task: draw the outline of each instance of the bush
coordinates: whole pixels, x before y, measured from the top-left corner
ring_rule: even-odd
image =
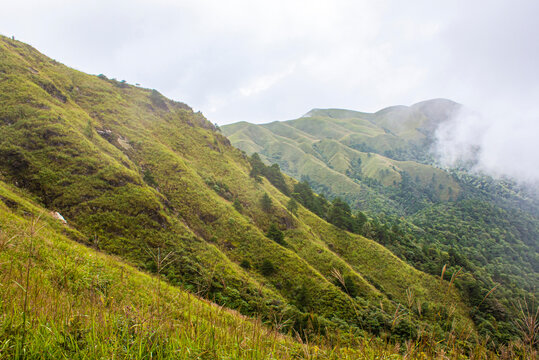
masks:
[[[146,169],[143,174],[143,179],[148,185],[153,187],[157,187],[158,184],[156,182],[154,177],[152,173],[149,169]]]
[[[279,229],[275,223],[272,223],[266,235],[268,238],[278,243],[278,244],[285,245],[283,232]]]
[[[238,201],[238,197],[237,199],[236,197],[233,203],[234,208],[240,213],[242,213],[243,209],[243,207],[239,200]]]
[[[275,268],[273,264],[270,260],[266,259],[267,260],[264,260],[260,268],[261,272],[264,276],[269,276],[275,273]]]

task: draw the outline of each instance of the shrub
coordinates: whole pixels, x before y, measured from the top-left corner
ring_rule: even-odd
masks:
[[[243,209],[243,207],[239,200],[237,199],[239,198],[235,198],[233,205],[236,210],[240,213],[242,213]]]
[[[143,180],[149,185],[153,187],[157,187],[158,184],[157,183],[152,173],[149,169],[146,169],[143,174]]]
[[[275,273],[275,268],[273,264],[270,260],[266,259],[267,260],[264,260],[260,268],[261,272],[264,276],[269,276]]]
[[[279,229],[275,223],[272,223],[266,235],[268,238],[278,243],[279,244],[283,245],[285,244],[284,240],[284,236],[283,232]]]
[[[295,215],[297,214],[298,205],[296,200],[294,198],[290,198],[290,199],[287,204],[287,209],[292,213]]]
[[[268,213],[269,212],[271,211],[272,207],[272,201],[268,194],[266,193],[265,192],[263,196],[261,199],[261,206],[264,211]]]

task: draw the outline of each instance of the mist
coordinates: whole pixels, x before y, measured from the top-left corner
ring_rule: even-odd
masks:
[[[464,106],[447,121],[440,124],[435,133],[434,150],[441,164],[448,167],[465,167],[474,172],[485,174],[497,178],[509,178],[522,184],[537,187],[539,183],[539,120],[531,114],[526,114],[518,111],[505,113],[493,104],[490,109],[472,110]]]

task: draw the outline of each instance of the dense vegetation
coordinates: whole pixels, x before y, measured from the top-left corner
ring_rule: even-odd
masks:
[[[353,358],[393,353],[418,357],[467,354],[479,357],[487,351],[472,322],[469,310],[452,283],[416,269],[370,238],[353,233],[366,218],[354,215],[345,201],[335,199],[330,202],[280,172],[280,168],[246,156],[231,145],[202,114],[193,112],[187,105],[167,99],[157,92],[100,76],[90,76],[64,66],[20,42],[0,38],[0,234],[3,239],[1,268],[2,292],[0,342],[1,355],[41,358],[70,357],[140,358],[165,357],[206,358],[224,357],[251,358]],[[37,236],[29,228],[38,214],[46,226]],[[52,219],[49,212],[60,212],[67,224]],[[525,350],[516,343],[507,353],[518,354]],[[210,300],[237,313],[206,304],[201,299]],[[243,318],[238,313],[257,319],[266,326]],[[267,326],[292,337],[281,337]]]
[[[241,123],[224,126],[223,130],[236,145],[247,152],[260,152],[255,157],[278,163],[284,171],[302,181],[294,185],[291,196],[320,217],[340,228],[374,239],[416,268],[433,275],[439,276],[454,284],[469,307],[469,313],[479,332],[495,348],[523,335],[514,320],[522,311],[523,304],[529,304],[532,314],[538,309],[539,259],[539,212],[538,199],[532,192],[507,179],[497,180],[484,175],[472,174],[464,168],[446,170],[437,167],[431,151],[437,124],[450,118],[460,105],[446,100],[431,100],[408,107],[392,107],[370,114],[344,110],[313,110],[300,119],[261,125]]]

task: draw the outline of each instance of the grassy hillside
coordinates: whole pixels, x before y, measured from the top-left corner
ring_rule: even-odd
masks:
[[[340,109],[314,109],[300,119],[259,125],[241,123],[224,126],[223,130],[234,144],[248,153],[257,151],[267,163],[276,162],[283,171],[299,180],[305,180],[315,190],[332,199],[343,199],[355,210],[365,212],[370,218],[359,212],[355,219],[364,219],[358,225],[342,223],[342,227],[375,240],[418,269],[454,281],[470,309],[470,313],[481,334],[499,345],[509,342],[520,335],[514,321],[521,303],[529,303],[533,313],[537,308],[537,286],[539,266],[539,209],[537,197],[510,180],[497,180],[460,169],[445,169],[438,167],[431,153],[436,126],[449,119],[461,106],[448,100],[436,99],[409,106],[393,106],[372,114]],[[347,261],[353,263],[354,247],[339,254]],[[331,211],[326,210],[316,212],[331,221]]]
[[[209,302],[178,287],[169,285],[161,276],[151,276],[127,264],[121,258],[105,255],[95,248],[83,246],[70,238],[84,237],[75,229],[53,217],[50,212],[29,200],[27,194],[0,181],[0,314],[0,358],[29,359],[87,358],[146,359],[155,358],[196,359],[318,359],[399,358],[403,355],[410,359],[461,357],[466,353],[473,358],[498,358],[479,343],[470,351],[456,344],[456,338],[448,338],[443,347],[423,339],[401,348],[378,338],[342,337],[331,334],[304,342],[295,334],[285,335],[264,325],[260,319],[250,319],[224,307]],[[507,353],[512,358],[522,357],[526,350],[516,347]],[[286,319],[280,319],[279,327],[286,326]]]
[[[428,153],[432,133],[437,123],[447,118],[459,105],[448,100],[439,99],[417,104],[411,107],[391,107],[373,114],[337,109],[316,109],[309,112],[303,117],[295,120],[258,125],[250,124],[245,122],[223,126],[223,131],[233,144],[249,154],[256,152],[269,163],[277,163],[284,172],[298,179],[305,179],[319,192],[327,196],[343,198],[355,208],[373,213],[389,211],[398,214],[410,213],[409,206],[401,199],[403,192],[403,175],[411,178],[415,186],[430,194],[424,201],[451,200],[459,196],[461,188],[452,176],[433,165]],[[380,187],[387,189],[380,191]]]
[[[333,341],[363,338],[375,334],[397,342],[418,338],[436,341],[458,334],[467,343],[476,336],[467,309],[450,283],[415,269],[372,240],[340,230],[300,206],[294,213],[287,209],[290,198],[264,178],[252,177],[250,162],[199,113],[193,112],[187,105],[167,99],[156,91],[132,86],[124,82],[78,72],[44,56],[28,45],[2,37],[0,43],[0,179],[20,190],[23,197],[50,211],[60,212],[69,226],[49,235],[67,243],[68,238],[115,256],[140,270],[160,275],[170,285],[162,286],[174,293],[179,287],[246,315],[257,316],[285,333],[297,333],[300,339],[311,341],[320,335],[337,337]],[[6,226],[25,227],[24,216],[11,214],[5,221]],[[20,203],[4,193],[0,199],[4,210]],[[278,243],[267,234],[272,227],[284,233],[284,240]],[[41,260],[56,263],[57,259],[47,259],[56,253],[53,246]],[[295,180],[286,177],[284,186],[291,188]],[[138,302],[138,291],[125,301]],[[77,250],[90,255],[88,250],[70,243]],[[428,304],[430,311],[417,310],[421,304]],[[114,287],[120,295],[127,287]],[[151,293],[140,286],[140,293]],[[138,273],[132,279],[143,279]]]
[[[264,359],[273,354],[281,358],[290,358],[303,353],[301,346],[291,339],[268,330],[258,322],[249,320],[239,314],[210,303],[135,269],[117,258],[108,256],[70,240],[66,235],[83,237],[80,233],[52,218],[48,211],[25,200],[0,183],[0,265],[2,292],[0,302],[2,317],[0,324],[0,357],[5,358],[155,358],[219,358],[224,357]]]

